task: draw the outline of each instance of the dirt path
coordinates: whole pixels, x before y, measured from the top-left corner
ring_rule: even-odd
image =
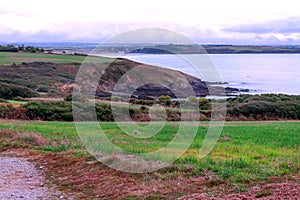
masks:
[[[34,200],[37,199],[66,199],[62,193],[57,191],[53,188],[49,188],[44,185],[45,181],[43,174],[43,168],[36,169],[35,165],[24,158],[9,157],[6,155],[0,154],[0,199],[3,200],[26,199]]]

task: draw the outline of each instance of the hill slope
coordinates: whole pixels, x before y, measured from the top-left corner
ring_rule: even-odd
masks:
[[[134,87],[134,92],[133,96],[136,98],[154,98],[163,95],[169,95],[175,97],[174,91],[176,91],[178,97],[184,97],[189,84],[193,89],[196,96],[204,96],[209,95],[208,85],[199,79],[181,72],[143,64],[124,59],[117,59],[113,62],[107,62],[108,60],[96,63],[85,63],[86,67],[90,67],[92,71],[89,72],[89,76],[86,81],[85,85],[91,85],[92,76],[97,76],[101,77],[95,94],[100,97],[108,97],[118,82],[122,81],[118,86],[118,90],[125,94],[131,94]],[[24,63],[1,66],[0,77],[0,82],[10,84],[18,85],[29,88],[38,92],[42,92],[47,96],[57,96],[61,97],[71,92],[76,75],[81,65],[80,63],[64,63],[42,62],[38,62]],[[227,88],[225,92],[238,92],[239,89]],[[92,88],[86,91],[92,96],[93,92]],[[213,90],[220,90],[220,87],[212,87]]]

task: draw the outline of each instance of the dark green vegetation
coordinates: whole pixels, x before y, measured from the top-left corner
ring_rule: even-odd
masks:
[[[8,104],[0,105],[0,118],[5,119],[21,119],[25,120],[28,119],[32,120],[55,121],[73,121],[72,106],[72,102],[56,101],[35,101],[23,104],[19,106],[13,106],[12,104]],[[108,103],[97,103],[95,107],[96,111],[97,119],[100,121],[114,121],[114,120],[110,104]],[[148,107],[142,106],[134,105],[128,110],[133,120],[138,121],[148,121],[150,120]],[[167,113],[169,121],[177,121],[180,119],[180,115],[176,109],[170,109]],[[77,103],[77,108],[82,110],[83,112],[87,112],[93,108],[93,105],[89,103]],[[122,113],[126,113],[127,109],[125,105],[121,105],[117,106],[117,112]],[[157,110],[156,112],[159,114],[163,111]]]
[[[20,50],[18,48],[12,45],[1,46],[0,44],[0,52],[17,52]]]
[[[299,134],[300,130],[299,122],[274,122],[270,123],[254,122],[243,122],[236,123],[230,122],[225,125],[219,141],[212,151],[208,156],[203,159],[199,158],[198,151],[207,132],[208,128],[208,124],[204,123],[198,128],[198,132],[193,142],[187,152],[175,162],[176,165],[184,167],[190,165],[195,168],[194,173],[200,173],[207,170],[216,174],[225,180],[229,180],[237,184],[247,184],[266,179],[271,176],[299,175],[299,144],[300,138]],[[62,122],[51,122],[1,121],[0,129],[9,129],[18,132],[9,141],[5,140],[1,140],[0,145],[1,149],[21,145],[20,140],[31,145],[35,148],[45,151],[80,151],[84,152],[84,148],[81,143],[77,135],[74,123]],[[101,127],[109,139],[113,141],[115,145],[119,146],[130,152],[149,152],[164,146],[173,138],[173,134],[177,132],[178,124],[167,124],[156,136],[146,139],[140,139],[127,135],[119,129],[118,125],[114,123],[100,123]]]
[[[30,88],[19,85],[3,83],[0,82],[0,97],[4,99],[11,99],[15,97],[19,97],[26,98],[35,97],[39,95],[31,89]]]
[[[272,94],[266,94],[262,95],[244,95],[234,98],[227,99],[227,110],[226,119],[235,121],[242,120],[246,121],[263,120],[300,120],[300,96],[291,96],[282,94],[278,95]],[[160,105],[166,108],[167,121],[181,121],[181,112],[191,113],[194,110],[190,110],[188,106],[181,110],[180,107],[185,104],[190,105],[199,106],[199,110],[200,116],[191,115],[191,120],[197,120],[206,121],[210,119],[211,113],[211,100],[200,98],[198,100],[194,97],[190,97],[189,102],[180,101],[171,101],[168,96],[162,96],[157,100],[145,100],[131,99],[129,108],[129,112],[133,121],[147,121],[151,120],[159,122],[161,114],[165,112],[162,107],[152,107],[155,106]],[[51,121],[73,121],[72,110],[72,95],[68,95],[64,101],[32,101],[27,103],[20,98],[10,102],[14,104],[20,104],[20,106],[14,106],[6,100],[2,100],[2,102],[7,104],[0,105],[0,118],[5,119],[25,119]],[[99,121],[114,121],[113,116],[109,100],[95,103],[96,114]],[[88,101],[85,97],[75,95],[75,105],[83,111],[93,110],[93,104]],[[123,113],[127,112],[128,103],[124,102],[120,99],[113,104],[115,104],[116,112]],[[151,119],[149,113],[149,109],[152,109]]]
[[[277,94],[265,94],[263,95],[243,95],[237,98],[228,99],[228,104],[227,115],[228,119],[253,120],[277,120],[281,119],[294,120],[300,119],[300,96],[291,96],[283,94],[275,95]]]
[[[44,51],[44,49],[38,48],[39,47],[27,46],[21,45],[17,47],[13,45],[9,45],[3,46],[0,45],[0,52],[18,52],[35,53],[43,53]]]

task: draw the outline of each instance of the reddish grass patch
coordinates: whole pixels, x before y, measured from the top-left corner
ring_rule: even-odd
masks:
[[[185,195],[195,193],[202,190],[205,193],[212,188],[217,189],[217,187],[226,187],[223,183],[217,186],[211,186],[210,181],[215,177],[208,172],[208,174],[200,174],[197,176],[191,176],[188,171],[179,171],[178,167],[172,166],[160,172],[141,174],[130,174],[114,170],[98,162],[94,161],[89,158],[77,156],[72,152],[56,153],[42,153],[38,151],[23,149],[10,149],[5,152],[29,158],[38,165],[42,165],[46,175],[47,180],[51,183],[55,185],[66,193],[81,199],[106,198],[111,199],[121,199],[131,197],[139,199],[146,197],[173,199],[181,197]]]

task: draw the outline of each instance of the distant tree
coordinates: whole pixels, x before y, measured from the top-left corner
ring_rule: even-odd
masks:
[[[22,46],[18,46],[19,51],[24,51],[25,49],[24,44],[20,45]]]
[[[17,52],[20,50],[18,48],[12,45],[2,46],[0,44],[0,52]]]
[[[36,48],[32,46],[26,46],[25,49],[26,52],[31,53],[36,53]]]

